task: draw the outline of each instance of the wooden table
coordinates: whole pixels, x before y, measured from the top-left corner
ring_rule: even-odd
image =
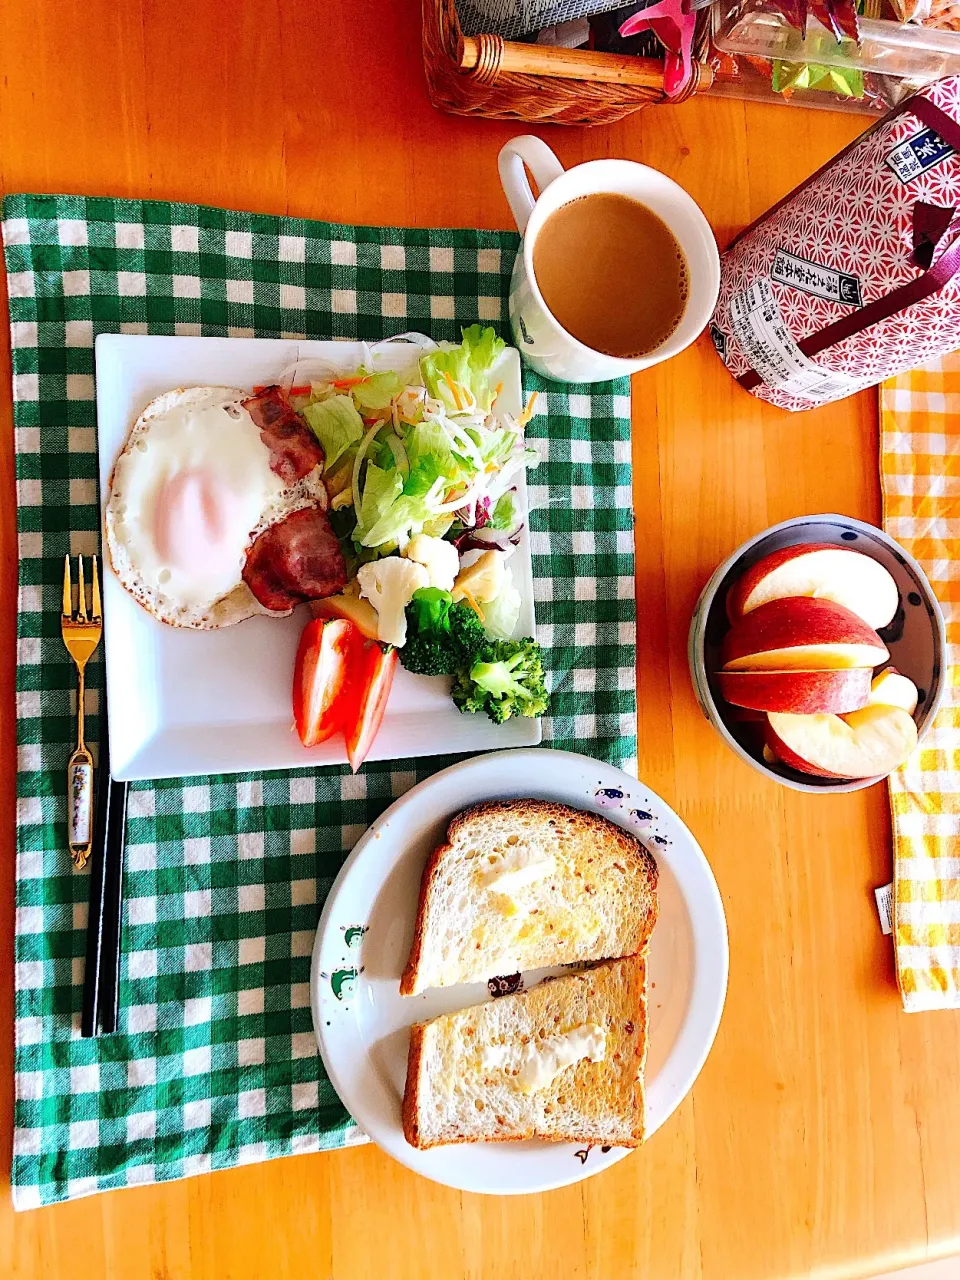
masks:
[[[730,992],[715,1047],[692,1094],[644,1150],[585,1184],[531,1199],[488,1199],[455,1193],[418,1179],[372,1148],[290,1159],[154,1188],[124,1191],[18,1216],[0,1205],[0,1276],[153,1280],[259,1277],[570,1277],[736,1280],[863,1275],[960,1248],[960,1014],[903,1015],[894,984],[890,948],[878,927],[871,890],[891,877],[889,824],[884,789],[826,799],[794,794],[766,781],[738,761],[701,718],[688,681],[684,638],[698,591],[718,561],[747,536],[788,516],[830,510],[878,520],[876,395],[869,394],[799,417],[768,409],[736,387],[704,340],[680,357],[637,378],[634,389],[641,776],[688,821],[714,866],[728,914],[731,949]],[[418,10],[413,0],[6,0],[0,20],[0,184],[3,190],[147,196],[365,223],[507,227],[510,217],[496,177],[496,152],[515,126],[443,116],[428,106],[420,63]],[[609,129],[538,129],[567,164],[610,154],[643,160],[675,177],[702,205],[722,243],[862,130],[859,118],[702,99],[673,110],[651,110]],[[9,1158],[12,1099],[13,616],[16,592],[10,401],[3,391],[0,460],[0,739],[3,872],[0,929],[0,1090],[4,1160]],[[0,383],[10,385],[6,337]]]

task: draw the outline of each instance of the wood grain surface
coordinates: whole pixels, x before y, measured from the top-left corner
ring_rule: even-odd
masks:
[[[470,1197],[420,1181],[372,1148],[289,1159],[159,1187],[122,1191],[15,1217],[0,1195],[0,1276],[28,1280],[167,1280],[284,1277],[650,1280],[778,1280],[781,1276],[857,1277],[960,1248],[960,1014],[902,1014],[871,891],[890,878],[889,820],[884,789],[835,798],[794,795],[739,763],[699,715],[686,669],[685,636],[697,594],[718,561],[750,534],[791,515],[833,511],[879,519],[876,395],[871,393],[798,417],[767,408],[735,386],[704,339],[680,357],[638,377],[633,386],[641,777],[676,807],[702,843],[719,881],[731,932],[730,993],[715,1047],[692,1094],[645,1149],[583,1185],[528,1199]],[[496,178],[496,152],[516,126],[443,116],[428,106],[420,63],[418,6],[410,0],[6,0],[0,6],[0,184],[3,190],[146,196],[365,223],[507,227],[510,217]],[[723,247],[731,235],[847,143],[866,123],[854,117],[699,99],[676,109],[652,109],[612,128],[539,130],[566,164],[612,154],[641,160],[671,174],[701,203]],[[0,854],[0,1137],[9,1169],[12,1100],[13,656],[16,557],[8,346],[4,332],[0,362]]]

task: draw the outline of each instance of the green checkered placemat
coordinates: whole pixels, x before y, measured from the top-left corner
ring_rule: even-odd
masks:
[[[58,634],[63,555],[98,550],[93,341],[97,332],[374,339],[415,328],[449,340],[475,320],[491,322],[505,335],[510,270],[518,241],[514,233],[353,227],[155,202],[18,195],[2,204],[13,355],[20,567],[17,688],[16,1089],[12,1184],[17,1208],[363,1140],[327,1081],[316,1049],[309,1006],[310,951],[321,904],[346,853],[373,818],[413,784],[451,761],[443,758],[366,765],[358,776],[333,768],[135,784],[129,798],[120,1033],[94,1041],[79,1037],[88,884],[66,854],[65,765],[72,741],[74,673]],[[547,649],[553,698],[544,741],[636,769],[635,642],[628,383],[560,388],[525,374],[525,389],[541,391],[528,433],[544,460],[531,477],[531,524],[539,639]],[[100,666],[93,669],[88,723],[95,727]]]

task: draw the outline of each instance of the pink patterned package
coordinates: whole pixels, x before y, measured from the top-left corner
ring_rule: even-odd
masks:
[[[949,77],[925,88],[868,131],[739,236],[723,255],[720,296],[709,331],[727,368],[746,389],[782,408],[799,411],[839,399],[960,347],[960,218],[954,218],[960,201],[960,77]]]

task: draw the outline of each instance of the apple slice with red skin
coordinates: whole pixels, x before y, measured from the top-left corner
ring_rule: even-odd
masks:
[[[869,700],[871,704],[898,706],[911,715],[915,712],[919,699],[918,686],[891,665],[875,676],[872,682]]]
[[[796,714],[841,713],[853,711],[867,705],[871,694],[871,668],[861,667],[830,670],[744,671],[725,671],[717,674],[719,689],[726,701],[736,706],[766,712],[784,712]]]
[[[901,708],[881,705],[869,705],[842,717],[833,714],[804,716],[776,713],[768,714],[767,743],[779,760],[803,773],[835,779],[856,779],[887,775],[905,762],[917,744],[917,729],[912,717]]]
[[[899,592],[893,577],[881,563],[857,551],[829,544],[811,543],[797,545],[770,553],[746,571],[728,592],[726,605],[729,620],[734,623],[769,601],[789,597],[811,597],[835,602],[849,609],[875,630],[887,626],[896,614],[899,602]]]
[[[877,633],[852,611],[832,601],[806,597],[791,597],[768,602],[753,610],[732,628],[723,641],[721,659],[725,671],[776,671],[874,667],[886,661],[889,653]]]

